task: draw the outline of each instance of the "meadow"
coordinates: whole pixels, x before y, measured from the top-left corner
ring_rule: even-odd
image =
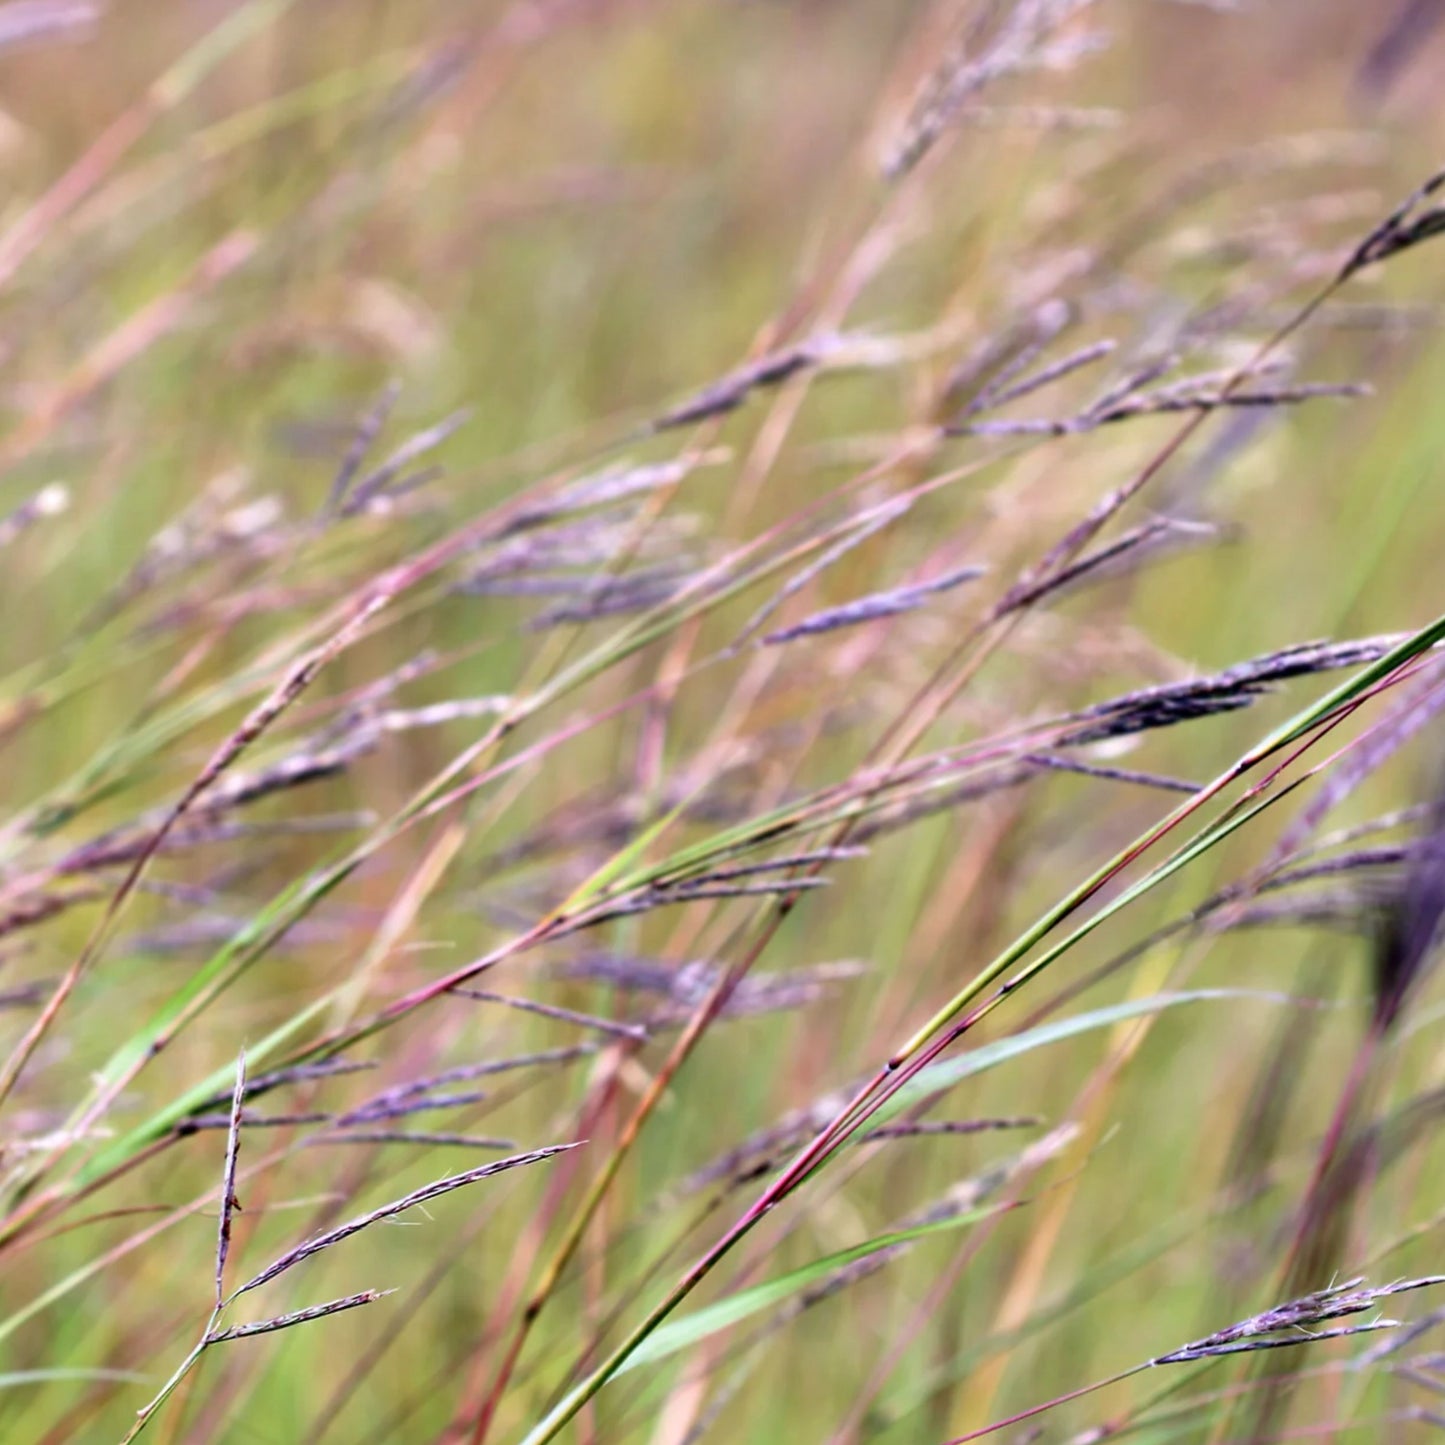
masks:
[[[0,1431],[5,1442],[773,1442],[1432,1441],[1445,1426],[1445,1073],[1436,951],[1445,901],[1444,130],[1435,101],[1445,49],[1423,8],[1178,0],[351,0],[11,0],[0,7]]]

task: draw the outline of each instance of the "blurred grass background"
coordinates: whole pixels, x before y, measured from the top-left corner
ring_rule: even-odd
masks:
[[[219,685],[380,565],[592,455],[809,319],[930,342],[917,365],[841,376],[799,397],[797,422],[756,401],[718,425],[733,459],[688,482],[691,537],[709,555],[795,516],[926,417],[947,368],[1101,255],[1134,350],[1208,306],[1274,307],[1307,239],[1336,257],[1439,159],[1445,48],[1428,28],[1385,82],[1361,80],[1389,8],[1315,2],[1235,7],[1108,0],[1095,7],[1109,47],[1063,76],[1029,75],[999,105],[1078,107],[1076,122],[987,114],[939,157],[844,314],[826,318],[831,269],[880,201],[876,157],[946,26],[978,6],[790,0],[283,4],[150,0],[104,6],[91,22],[0,51],[0,514],[59,481],[71,503],[0,552],[3,779],[8,869],[27,828],[50,844],[119,827],[174,797],[241,717],[240,700],[89,780],[81,770],[191,686]],[[1140,1038],[1100,1030],[971,1082],[966,1115],[1086,1120],[1089,1149],[1044,1170],[1032,1205],[996,1223],[976,1250],[946,1234],[801,1318],[760,1355],[712,1428],[726,1440],[940,1440],[1179,1344],[1269,1302],[1281,1226],[1332,1110],[1363,1025],[1368,940],[1286,928],[1186,941],[1081,996],[1085,1007],[1170,985],[1293,990],[1351,1002],[1320,1017],[1292,1094],[1273,1188],[1224,1208],[1218,1191],[1258,1076],[1280,1049],[1280,1011],[1207,1002],[1159,1017]],[[1310,377],[1370,380],[1375,395],[1245,422],[1210,494],[1228,537],[1040,613],[935,734],[941,744],[1307,639],[1403,631],[1439,611],[1445,517],[1436,476],[1442,440],[1439,252],[1427,250],[1364,282],[1303,349]],[[783,925],[761,968],[863,959],[867,974],[804,1008],[732,1023],[704,1041],[644,1130],[502,1402],[495,1438],[518,1439],[675,1227],[666,1191],[749,1134],[869,1069],[979,962],[1159,814],[1155,795],[1062,776],[890,837]],[[372,1286],[403,1288],[384,1304],[211,1354],[154,1427],[158,1439],[242,1442],[463,1439],[499,1345],[495,1313],[550,1176],[526,1173],[437,1203],[313,1264],[272,1313]],[[470,822],[455,861],[365,987],[379,1004],[488,949],[553,896],[498,860],[548,818],[679,775],[726,718],[760,799],[847,776],[962,626],[951,604],[884,642],[786,661],[738,721],[727,717],[740,669],[700,670],[670,708],[660,768],[636,715],[591,730]],[[215,1201],[4,1332],[0,1430],[14,1441],[118,1439],[205,1321]],[[394,380],[396,438],[468,407],[423,505],[248,573],[231,614],[187,593],[170,623],[116,630],[116,587],[207,488],[304,518],[320,509],[356,415]],[[997,458],[842,564],[823,591],[833,601],[890,585],[939,550],[1010,576],[1165,440],[1165,421]],[[125,1092],[110,1127],[129,1128],[350,974],[437,844],[429,827],[392,842]],[[9,1100],[11,1144],[60,1125],[89,1078],[207,955],[148,942],[177,899],[143,893]],[[433,648],[450,663],[407,691],[410,704],[516,691],[538,646],[518,601],[436,590],[337,661],[317,694],[338,698]],[[900,1143],[820,1197],[736,1277],[755,1279],[867,1237],[1010,1150],[990,1136]],[[6,1317],[218,1180],[224,1134],[206,1131],[119,1181],[17,1251],[0,1287]],[[334,1196],[376,1203],[454,1167],[441,1150],[297,1150],[244,1190],[237,1247],[256,1270]],[[1426,1133],[1371,1195],[1355,1242],[1388,1278],[1438,1263],[1441,1207],[1439,1148]],[[397,1077],[574,1041],[556,1022],[453,1001],[384,1041]],[[393,812],[471,738],[466,725],[406,734],[315,787],[308,809]],[[1429,1422],[1392,1417],[1407,1386],[1330,1375],[1289,1422],[1329,1438],[1428,1439]],[[658,1370],[622,1380],[576,1425],[576,1439],[688,1439],[687,1381]],[[1129,764],[1204,781],[1298,704],[1293,695],[1153,739]],[[477,1129],[533,1144],[572,1138],[593,1063],[503,1090]],[[1069,960],[1071,980],[1233,878],[1268,849],[1242,838]],[[84,906],[1,948],[7,987],[54,979],[85,945],[96,911]],[[726,919],[609,924],[604,946],[685,962],[722,948]],[[1433,991],[1397,1054],[1382,1111],[1440,1087]],[[240,860],[253,906],[304,873],[333,845],[298,835]],[[1161,202],[1207,168],[1299,135],[1309,165],[1244,168],[1164,220]],[[1357,821],[1418,798],[1428,769],[1408,751],[1341,810]],[[613,1138],[659,1060],[644,1051],[590,1121],[594,1141]],[[619,663],[585,697],[596,712],[653,681],[666,646]],[[1245,1438],[1202,1410],[1134,1433],[1148,1441]],[[1124,1388],[1050,1426],[1058,1441],[1140,1398]],[[85,181],[30,239],[35,205],[77,174]],[[553,1000],[606,1013],[605,987],[570,985]],[[910,480],[969,461],[963,450],[930,453]],[[960,1281],[916,1323],[932,1285],[955,1265]],[[163,872],[176,886],[214,873],[185,859]],[[1116,323],[1103,301],[1081,322],[1085,339]],[[665,459],[677,448],[644,437],[627,455]],[[715,1342],[713,1386],[737,1361]],[[905,1341],[876,1391],[863,1383]],[[5,1022],[18,1041],[34,1003]]]

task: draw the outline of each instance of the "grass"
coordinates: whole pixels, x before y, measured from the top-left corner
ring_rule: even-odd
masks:
[[[1427,1439],[1438,1428],[1440,995],[1442,510],[1434,501],[1441,199],[1419,139],[1391,129],[1378,35],[1330,50],[1288,18],[1106,0],[854,7],[603,3],[309,7],[251,0],[215,12],[166,0],[146,15],[37,8],[45,33],[0,55],[10,100],[0,258],[6,386],[0,506],[0,968],[0,1429],[19,1441],[977,1440]],[[1224,55],[1249,113],[1193,100],[1180,57]]]

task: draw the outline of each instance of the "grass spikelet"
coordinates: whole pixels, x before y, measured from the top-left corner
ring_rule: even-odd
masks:
[[[576,1148],[580,1144],[566,1144],[541,1148],[441,1178],[310,1239],[279,1256],[268,1266],[236,1288],[228,1298],[228,1302],[264,1285],[308,1259],[352,1237],[368,1227],[483,1180],[514,1169],[541,1162]]]
[[[1445,232],[1445,208],[1425,205],[1445,184],[1445,169],[1429,177],[1380,223],[1366,235],[1349,255],[1340,270],[1340,280],[1347,280],[1363,269],[1388,260]]]
[[[985,569],[977,565],[955,569],[929,581],[875,594],[813,614],[790,626],[766,634],[761,640],[766,645],[776,645],[901,614],[923,606],[932,597],[983,575]]]
[[[240,1206],[235,1194],[236,1178],[239,1159],[244,1097],[246,1092],[245,1056],[243,1051],[237,1058],[236,1081],[228,1124],[228,1135],[221,1190],[215,1274],[215,1305],[220,1310],[224,1299],[224,1271],[230,1248],[233,1214]]]
[[[367,1290],[356,1294],[248,1324],[233,1326],[207,1334],[206,1343],[210,1345],[254,1337],[325,1318],[371,1303],[396,1292],[392,1290]]]
[[[1104,37],[1096,32],[1067,30],[1071,21],[1091,7],[1093,0],[1015,0],[1010,5],[991,7],[992,15],[1001,15],[990,34],[984,22],[966,28],[952,40],[912,104],[910,113],[882,158],[883,174],[895,183],[916,167],[966,105],[991,84],[1031,69],[1061,70],[1070,68],[1103,44]]]
[[[1388,1031],[1395,1023],[1408,993],[1416,987],[1439,946],[1445,914],[1445,794],[1438,789],[1422,837],[1408,849],[1409,869],[1396,903],[1388,912],[1375,957],[1375,1021],[1378,1028]],[[1407,855],[1404,849],[1382,849],[1383,861],[1395,862]],[[1337,866],[1350,860],[1332,860]]]

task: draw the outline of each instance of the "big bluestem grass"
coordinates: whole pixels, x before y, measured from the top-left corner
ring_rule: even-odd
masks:
[[[0,6],[0,66],[19,65],[0,256],[7,422],[0,443],[0,750],[0,1257],[0,1428],[12,1439],[617,1440],[970,1438],[1028,1421],[1081,1440],[1173,1429],[1204,1440],[1431,1427],[1433,1290],[1441,1208],[1439,1020],[1441,511],[1432,499],[1441,183],[1364,128],[1300,131],[1324,74],[1254,75],[1249,140],[1175,96],[1168,77],[1207,25],[1243,75],[1264,19],[1187,6],[1141,26],[1127,0],[1006,0],[841,8],[522,3],[462,12],[250,0],[212,15],[165,3],[154,26],[80,5]],[[1364,50],[1371,87],[1400,63]]]

